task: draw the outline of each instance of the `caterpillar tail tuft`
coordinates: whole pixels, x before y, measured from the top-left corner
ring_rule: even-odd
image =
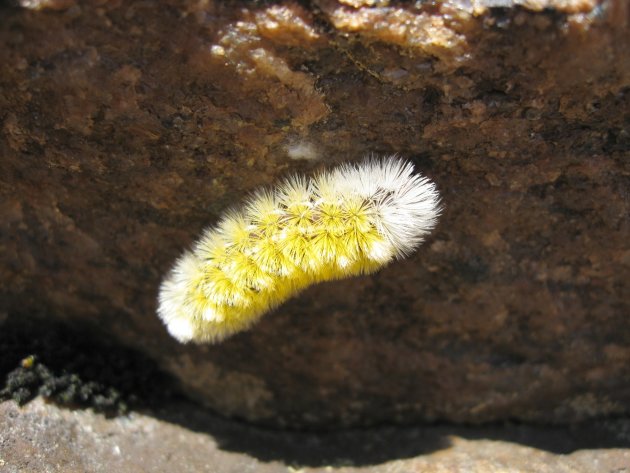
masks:
[[[225,213],[216,226],[207,229],[189,251],[185,252],[162,282],[159,294],[158,314],[172,336],[181,342],[217,342],[248,328],[268,311],[315,283],[375,272],[393,260],[411,254],[435,226],[441,210],[438,191],[432,182],[416,173],[411,162],[394,156],[382,158],[370,158],[358,163],[347,163],[311,177],[291,176],[272,189],[262,190],[247,199],[239,209]]]

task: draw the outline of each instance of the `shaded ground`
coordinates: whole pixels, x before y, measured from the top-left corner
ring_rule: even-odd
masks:
[[[13,317],[4,319],[0,336],[0,374],[2,378],[1,395],[24,404],[21,408],[13,400],[0,403],[0,472],[123,472],[209,471],[218,472],[351,471],[540,472],[621,472],[630,467],[630,418],[601,420],[567,427],[532,426],[507,424],[473,427],[442,425],[398,427],[387,426],[331,432],[305,432],[270,430],[219,417],[179,396],[174,381],[163,374],[142,354],[110,342],[104,333],[41,318]],[[88,407],[92,409],[68,409],[58,405]],[[39,394],[58,404],[46,403]]]
[[[630,470],[630,419],[607,420],[568,428],[546,428],[517,425],[474,427],[431,426],[407,428],[391,427],[366,430],[352,430],[328,434],[286,432],[266,430],[218,418],[190,404],[174,403],[149,413],[135,413],[108,419],[89,410],[69,410],[45,403],[39,398],[20,409],[12,400],[0,404],[0,469],[3,473],[58,472],[207,472],[327,472],[332,471],[349,472],[523,472],[620,473]]]

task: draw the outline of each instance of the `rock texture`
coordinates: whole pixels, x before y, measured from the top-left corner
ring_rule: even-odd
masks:
[[[403,2],[380,0],[225,2],[211,0],[150,2],[40,0],[1,5],[0,40],[0,306],[3,321],[31,317],[45,327],[47,321],[88,322],[102,337],[141,351],[175,376],[184,392],[222,414],[277,426],[327,426],[436,420],[481,422],[507,418],[544,422],[565,422],[630,411],[630,159],[630,8],[625,0],[562,0]],[[160,279],[182,250],[225,209],[259,186],[270,184],[288,172],[309,171],[372,152],[404,154],[439,185],[446,209],[437,230],[417,255],[373,275],[317,286],[270,314],[256,327],[217,346],[183,346],[170,339],[155,315],[155,298]]]
[[[326,434],[267,431],[219,419],[188,405],[174,405],[148,415],[135,413],[127,417],[107,419],[87,411],[68,411],[37,400],[21,410],[12,402],[0,403],[0,470],[4,473],[105,473],[114,471],[159,473],[176,471],[186,473],[213,471],[217,473],[252,471],[264,473],[397,473],[410,472],[445,473],[609,473],[624,472],[630,464],[630,424],[627,420],[607,421],[571,429],[563,428],[545,429],[512,425],[477,428],[444,426],[355,430]]]

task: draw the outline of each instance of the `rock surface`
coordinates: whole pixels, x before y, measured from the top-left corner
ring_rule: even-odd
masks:
[[[348,431],[331,434],[305,434],[264,430],[216,418],[189,405],[173,405],[149,416],[135,413],[127,417],[107,419],[87,411],[64,410],[37,400],[20,410],[13,402],[0,403],[0,470],[4,473],[94,473],[118,471],[129,473],[152,472],[211,472],[219,473],[253,471],[264,473],[361,473],[429,472],[434,473],[623,473],[630,465],[630,423],[626,420],[610,421],[581,427],[545,429],[512,425],[477,428],[439,426],[416,428],[388,428]]]
[[[278,426],[331,426],[440,420],[474,422],[508,419],[560,423],[630,411],[630,192],[630,8],[625,0],[596,0],[393,2],[385,0],[282,2],[167,1],[163,3],[41,0],[21,2],[22,8],[1,3],[0,42],[0,310],[3,319],[35,317],[44,327],[48,320],[90,323],[103,338],[140,350],[176,377],[184,392],[222,414]],[[446,209],[436,232],[417,254],[374,275],[315,286],[265,318],[251,330],[216,346],[182,346],[170,338],[154,313],[159,280],[186,246],[225,209],[259,186],[268,185],[290,172],[308,171],[371,153],[398,153],[410,159],[440,187]]]

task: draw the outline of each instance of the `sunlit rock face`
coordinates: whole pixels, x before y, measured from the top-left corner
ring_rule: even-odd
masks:
[[[624,0],[386,2],[382,1],[253,2],[173,1],[155,3],[49,0],[0,5],[0,152],[0,320],[29,317],[90,323],[104,337],[141,350],[174,376],[187,395],[222,414],[276,426],[333,426],[437,420],[480,422],[505,419],[560,423],[630,411],[630,297],[630,124],[630,9]],[[214,346],[181,345],[170,336],[155,313],[159,283],[182,251],[224,212],[260,187],[270,186],[290,173],[310,173],[371,154],[403,156],[438,186],[444,208],[438,226],[417,253],[374,274],[314,286],[268,315],[252,329]]]

